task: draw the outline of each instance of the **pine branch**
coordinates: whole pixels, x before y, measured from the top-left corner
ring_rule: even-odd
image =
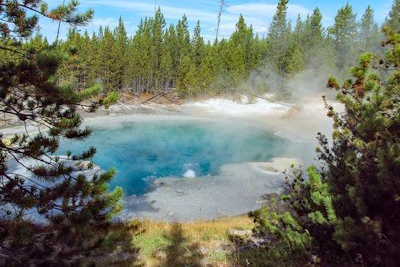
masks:
[[[17,5],[19,8],[23,8],[32,11],[32,12],[42,16],[50,19],[53,20],[64,22],[70,24],[77,24],[73,19],[69,20],[62,17],[58,17],[50,16],[50,14],[49,13],[45,13],[37,9],[22,3],[18,2],[17,1]],[[7,12],[6,9],[2,9],[1,12],[4,12],[8,14],[8,15],[12,17],[13,15]],[[5,4],[0,4],[0,6],[7,7],[7,3],[3,3]],[[69,11],[73,11],[72,9]]]

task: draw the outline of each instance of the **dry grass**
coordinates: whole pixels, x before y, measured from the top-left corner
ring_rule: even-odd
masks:
[[[86,263],[95,262],[95,266],[88,264],[83,266],[114,267],[228,267],[242,267],[246,266],[257,267],[299,267],[308,266],[304,255],[290,254],[279,246],[273,244],[269,247],[248,247],[245,241],[236,240],[234,244],[228,233],[229,229],[250,230],[255,226],[248,216],[244,216],[231,217],[208,221],[201,221],[186,223],[172,223],[156,221],[134,221],[124,224],[116,224],[102,244],[102,249],[93,254],[92,259],[87,259]]]
[[[227,231],[230,229],[252,229],[254,225],[253,221],[246,215],[241,216],[221,218],[219,219],[208,221],[199,221],[179,224],[181,227],[183,232],[186,237],[192,240],[202,240],[206,241],[211,240],[226,240],[227,236]],[[141,227],[147,234],[152,235],[161,231],[164,232],[168,231],[172,225],[176,223],[170,223],[159,221],[143,221]]]
[[[228,234],[228,229],[252,229],[254,225],[249,217],[245,216],[237,216],[239,217],[225,218],[209,221],[201,221],[181,224],[175,223],[144,221],[141,225],[140,234],[133,237],[132,241],[139,249],[139,260],[147,267],[180,266],[230,266],[231,256],[235,246],[230,242]]]

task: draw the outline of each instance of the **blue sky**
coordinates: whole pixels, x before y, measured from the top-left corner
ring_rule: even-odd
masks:
[[[95,10],[95,16],[93,20],[86,28],[90,31],[97,31],[100,25],[114,27],[118,24],[118,20],[121,15],[123,19],[129,35],[134,35],[141,18],[153,15],[155,5],[160,6],[163,13],[168,23],[176,23],[185,13],[188,18],[191,31],[198,19],[200,21],[202,34],[206,40],[213,40],[215,37],[215,33],[219,8],[219,0],[177,0],[173,1],[163,0],[150,0],[146,1],[132,0],[81,0],[80,10],[91,8]],[[367,6],[371,5],[375,12],[375,20],[379,23],[383,23],[392,6],[393,0],[337,0],[333,1],[321,0],[289,0],[288,18],[295,22],[299,13],[304,19],[315,7],[319,7],[323,15],[323,23],[325,27],[332,25],[338,9],[348,2],[352,5],[359,20]],[[234,30],[239,14],[243,14],[247,24],[252,24],[255,32],[262,36],[266,35],[269,25],[276,10],[278,0],[226,0],[228,6],[224,8],[224,12],[222,16],[220,30],[220,37],[228,37]],[[42,33],[51,41],[54,39],[57,29],[56,23],[43,19],[40,24],[42,29]],[[48,0],[50,7],[61,4],[63,0]],[[61,32],[61,36],[64,36],[68,29],[68,25],[62,25]]]

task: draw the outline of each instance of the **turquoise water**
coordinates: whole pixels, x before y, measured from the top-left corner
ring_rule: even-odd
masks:
[[[114,167],[119,171],[111,183],[111,187],[122,186],[127,195],[136,194],[140,195],[147,192],[152,181],[157,178],[173,176],[182,177],[189,171],[197,176],[216,175],[219,168],[222,164],[258,161],[267,161],[273,157],[286,156],[282,152],[282,148],[291,145],[289,141],[279,137],[268,131],[247,123],[222,121],[221,122],[197,120],[189,121],[154,121],[126,122],[109,128],[102,126],[93,127],[94,131],[92,135],[84,141],[63,142],[60,147],[59,153],[64,154],[68,151],[78,153],[92,146],[97,147],[97,153],[93,159],[94,163],[105,169]]]

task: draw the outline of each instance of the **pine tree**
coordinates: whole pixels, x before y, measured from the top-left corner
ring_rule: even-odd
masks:
[[[191,63],[188,72],[186,76],[185,86],[189,93],[189,97],[192,97],[198,94],[201,90],[201,82],[203,74],[201,73],[202,69],[200,69],[202,62],[204,58],[204,52],[205,54],[204,46],[205,46],[203,38],[201,36],[201,32],[200,21],[198,21],[194,29],[193,36],[191,42]]]
[[[240,79],[245,79],[256,66],[255,51],[255,46],[253,30],[251,26],[248,27],[245,22],[244,18],[241,14],[235,28],[235,32],[231,34],[230,42],[232,42],[233,46],[232,50],[236,50],[240,66],[235,76]]]
[[[175,47],[174,45],[175,41],[175,28],[171,25],[165,32],[163,37],[163,41],[161,54],[160,73],[160,83],[164,91],[169,89],[174,88],[174,80],[173,57],[173,51]]]
[[[324,30],[322,24],[322,15],[319,9],[315,8],[310,18],[310,23],[308,27],[309,32],[311,41],[312,41],[311,47],[315,46],[323,42],[324,36]]]
[[[187,17],[184,15],[178,22],[176,28],[177,40],[177,44],[176,67],[178,76],[177,77],[177,88],[181,95],[183,96],[189,93],[185,91],[187,91],[188,79],[186,76],[188,75],[191,65],[191,53],[190,34],[188,28],[188,24]]]
[[[331,71],[336,73],[335,66],[336,65],[334,52],[334,45],[331,39],[326,37],[326,30],[322,25],[322,15],[319,9],[316,8],[310,18],[309,23],[306,24],[306,29],[305,29],[307,41],[303,42],[302,46],[309,50],[304,53],[307,67],[315,70],[316,71],[324,72]]]
[[[123,22],[122,17],[120,17],[118,26],[116,27],[114,31],[115,45],[115,53],[116,61],[115,72],[116,86],[117,87],[112,90],[119,90],[123,89],[124,86],[125,68],[128,62],[126,61],[128,60],[126,55],[127,51],[127,45],[128,39],[127,34],[124,23]]]
[[[113,91],[117,89],[119,84],[118,76],[118,72],[119,62],[118,63],[116,44],[115,37],[113,33],[108,26],[104,28],[103,38],[99,40],[99,51],[98,63],[100,67],[100,76],[102,87],[105,92],[109,92]]]
[[[317,7],[311,15],[307,17],[306,21],[303,24],[300,20],[297,24],[301,23],[302,25],[301,29],[297,30],[298,26],[296,26],[295,33],[298,37],[297,38],[303,52],[307,58],[310,57],[310,53],[314,52],[313,50],[319,49],[323,49],[323,43],[325,39],[324,33],[324,29],[322,25],[322,15],[319,9]]]
[[[305,63],[304,62],[304,57],[302,52],[298,43],[294,41],[290,44],[289,50],[287,55],[287,59],[286,64],[287,62],[286,71],[287,75],[293,75],[302,71],[304,68]]]
[[[393,0],[393,3],[392,8],[387,19],[386,18],[385,26],[389,27],[395,31],[395,32],[400,33],[400,0]]]
[[[194,64],[197,68],[200,66],[202,61],[204,57],[204,48],[205,44],[202,35],[201,37],[201,32],[200,21],[197,21],[197,23],[194,29],[193,36],[191,41],[192,51],[192,57]]]
[[[400,259],[399,254],[400,248],[396,242],[399,238],[400,206],[397,198],[400,187],[398,182],[399,158],[400,152],[398,144],[399,134],[398,129],[400,121],[396,111],[400,108],[398,98],[400,91],[399,81],[400,75],[399,61],[400,35],[389,28],[385,30],[388,38],[386,44],[390,49],[385,58],[381,60],[368,53],[362,55],[359,66],[352,69],[353,81],[345,83],[337,98],[346,106],[346,113],[342,115],[329,107],[330,111],[329,115],[333,118],[335,127],[333,135],[334,141],[333,148],[329,149],[325,138],[321,135],[320,140],[322,150],[319,156],[330,168],[322,175],[330,184],[332,194],[335,196],[334,205],[339,219],[336,225],[334,234],[336,242],[341,246],[343,250],[361,254],[363,260],[367,266],[371,265],[394,266]],[[330,88],[338,88],[333,79],[329,81]]]
[[[299,13],[297,19],[293,34],[293,39],[298,43],[300,43],[304,41],[308,41],[305,37],[306,33],[305,32],[307,23],[308,24],[310,24],[310,18],[308,14],[307,18],[305,22],[303,22],[301,17]],[[303,40],[304,39],[306,40]]]
[[[128,74],[128,82],[133,88],[134,92],[139,93],[147,92],[150,88],[150,75],[152,66],[151,63],[151,21],[147,18],[141,21],[135,34],[129,44],[128,52],[129,58],[127,76]]]
[[[87,86],[92,86],[97,83],[98,78],[98,73],[99,67],[97,63],[98,47],[98,39],[96,33],[94,33],[90,37],[86,30],[85,32],[84,39],[84,43],[85,45],[83,49],[84,53],[86,53],[87,63],[88,67],[87,74],[88,75],[87,80]]]
[[[377,52],[377,51],[380,46],[380,36],[379,29],[378,25],[374,22],[374,12],[371,7],[372,6],[368,6],[368,7],[363,15],[361,20],[359,33],[361,46],[364,52],[370,51],[371,52]]]
[[[265,60],[268,48],[268,44],[265,38],[260,38],[256,33],[254,40],[254,51],[255,69],[256,69],[264,65],[265,62],[263,61]]]
[[[77,113],[78,106],[94,111],[98,104],[80,105],[81,101],[99,93],[99,86],[77,92],[70,86],[59,86],[55,77],[61,60],[59,51],[52,46],[39,46],[28,44],[31,48],[27,51],[22,38],[30,37],[38,22],[38,18],[30,12],[40,14],[51,19],[64,21],[74,26],[85,24],[94,13],[90,10],[82,14],[76,14],[77,2],[73,1],[67,5],[48,11],[45,1],[0,1],[0,14],[7,23],[2,23],[0,34],[1,43],[9,43],[7,47],[1,46],[0,51],[11,54],[12,60],[0,60],[0,110],[6,119],[16,120],[23,125],[31,124],[38,127],[38,134],[32,134],[28,132],[0,141],[0,251],[1,257],[0,261],[3,266],[63,266],[76,265],[75,260],[93,244],[97,243],[97,239],[101,233],[106,233],[113,213],[120,209],[118,202],[122,193],[119,188],[109,194],[107,184],[114,174],[113,170],[97,176],[73,175],[73,169],[68,160],[55,156],[61,137],[71,140],[82,139],[90,134],[90,128],[80,128],[82,119]],[[79,160],[90,159],[96,151],[92,148],[79,155],[74,155],[71,159]],[[32,219],[44,222],[39,226],[34,224],[26,213],[35,214]],[[26,176],[15,171],[13,165],[23,169]]]
[[[84,63],[82,74],[82,78],[81,82],[82,84],[82,88],[86,88],[94,85],[95,83],[92,70],[93,66],[93,60],[94,56],[92,48],[92,43],[91,38],[87,30],[85,30],[83,35],[81,39],[82,43],[80,47],[80,51],[79,51],[82,56],[82,60]]]
[[[60,47],[64,55],[64,59],[58,73],[61,78],[60,83],[65,85],[66,84],[74,85],[76,90],[79,91],[87,88],[88,84],[88,78],[90,55],[86,49],[88,44],[86,42],[90,41],[87,32],[84,37],[78,32],[76,28],[71,28],[68,32],[67,37],[67,41],[61,44]]]
[[[311,73],[315,77],[325,76],[327,72],[335,71],[334,52],[333,43],[326,37],[326,31],[322,25],[322,15],[319,9],[317,7],[310,16],[309,14],[304,22],[299,15],[295,29],[292,35],[292,39],[289,43],[289,52],[287,58],[287,73],[290,75],[294,75],[306,69],[306,73]]]
[[[356,14],[353,13],[353,10],[351,5],[347,3],[346,5],[339,9],[337,14],[335,18],[335,24],[329,29],[329,33],[333,38],[334,46],[336,51],[337,61],[337,66],[338,70],[344,74],[348,72],[351,66],[355,65],[357,58],[360,53],[357,49],[357,29]]]
[[[152,60],[152,70],[153,74],[152,81],[152,87],[154,92],[159,92],[162,86],[163,80],[162,82],[161,65],[163,48],[163,44],[164,40],[163,41],[164,34],[165,20],[164,16],[159,8],[156,13],[153,21],[152,30],[152,42],[151,46]]]
[[[399,198],[400,148],[399,144],[400,132],[399,102],[400,86],[400,35],[390,28],[384,28],[388,40],[384,44],[390,48],[383,59],[370,53],[365,53],[361,56],[359,66],[352,68],[352,77],[340,87],[335,78],[329,78],[328,87],[338,91],[337,99],[344,105],[344,112],[339,112],[325,102],[329,117],[333,118],[334,128],[331,145],[323,134],[317,134],[320,145],[317,151],[322,165],[321,169],[309,168],[307,182],[301,172],[296,171],[290,186],[290,193],[283,198],[287,200],[289,210],[283,214],[266,209],[254,213],[260,232],[272,234],[278,240],[287,244],[287,248],[291,249],[291,253],[300,248],[306,248],[317,256],[321,266],[396,266],[400,260],[400,247],[398,243],[400,236],[400,206]]]
[[[289,46],[288,41],[291,37],[291,32],[290,27],[287,21],[287,8],[288,0],[280,0],[278,4],[276,13],[273,18],[273,20],[269,28],[267,42],[268,40],[268,45],[267,60],[270,62],[277,73],[282,76],[285,76],[287,64],[286,59],[289,50]]]
[[[101,81],[100,72],[101,66],[100,55],[99,50],[100,52],[100,41],[103,37],[103,32],[102,27],[100,27],[98,32],[97,33],[93,33],[90,39],[90,45],[88,49],[90,50],[89,55],[90,53],[90,66],[91,66],[89,70],[89,83],[90,85],[95,84]]]
[[[179,74],[179,68],[178,70],[179,64],[178,38],[175,27],[172,23],[169,28],[166,32],[165,41],[165,49],[168,50],[169,57],[171,58],[171,66],[169,70],[168,69],[169,76],[168,81],[169,79],[169,88],[176,88],[178,78]]]
[[[199,68],[199,84],[200,90],[199,94],[203,94],[203,95],[208,93],[211,92],[211,84],[213,80],[213,76],[214,74],[212,71],[212,65],[214,64],[215,60],[212,56],[212,48],[209,42],[205,47],[204,51],[204,55],[203,59]]]
[[[224,65],[223,50],[224,45],[226,44],[226,40],[222,39],[219,43],[216,39],[208,52],[207,59],[208,65],[212,74],[212,80],[210,88],[212,88],[212,93],[215,94],[220,93],[221,89],[223,88],[224,80],[226,77],[226,69]]]

